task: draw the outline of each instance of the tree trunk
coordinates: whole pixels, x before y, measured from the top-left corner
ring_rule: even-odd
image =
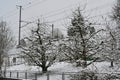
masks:
[[[42,72],[45,73],[47,72],[47,67],[42,67]]]
[[[0,78],[2,75],[2,69],[0,64]]]
[[[83,68],[86,68],[87,66],[87,61],[85,59],[83,62]]]
[[[86,68],[87,67],[87,63],[86,56],[85,46],[84,45],[83,54],[83,68]]]
[[[113,61],[111,61],[111,66],[109,67],[114,67]]]
[[[2,75],[2,61],[1,52],[0,55],[0,78]]]

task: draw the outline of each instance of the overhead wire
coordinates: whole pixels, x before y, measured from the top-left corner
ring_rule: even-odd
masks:
[[[46,15],[48,15],[52,13],[57,12],[61,10],[65,11],[65,8],[70,8],[70,7],[75,5],[75,6],[79,7],[77,6],[85,6],[86,4],[87,3],[80,4],[80,1],[77,1],[79,2],[66,6],[66,7],[55,10],[47,12],[48,13],[43,13]],[[107,5],[113,4],[111,2],[109,3],[101,5],[104,7]],[[95,1],[90,1],[89,4],[94,2]],[[96,9],[98,8],[100,7],[96,7]],[[93,9],[95,9],[94,7]],[[90,10],[92,10],[91,8]],[[88,11],[88,10],[87,9],[87,11]]]
[[[40,24],[46,24],[46,25],[51,23],[51,24],[62,21],[62,20],[70,20],[70,19],[67,15],[67,17],[57,19],[52,21],[43,22]],[[89,17],[86,19],[90,19],[99,17],[103,17],[105,15],[111,14],[111,12],[108,12],[101,14]],[[104,25],[106,24],[95,23],[93,24],[91,25]],[[36,22],[34,21],[32,22],[36,24]],[[63,24],[67,24],[69,23],[65,23]],[[37,21],[37,20],[36,19],[36,21]],[[66,21],[64,21],[64,22],[65,22]],[[48,26],[47,25],[47,27],[48,27]]]
[[[70,8],[70,7],[75,5],[76,7],[76,4],[79,4],[77,3],[75,3],[70,5],[69,5],[63,8],[58,9],[56,10],[50,11],[46,13],[44,13],[44,15],[48,15],[49,17],[50,14],[55,12],[56,15],[56,12],[60,12],[58,11],[63,10],[65,11],[66,9],[64,8]],[[28,19],[32,18],[30,17],[28,18],[26,19]],[[40,16],[43,15],[42,13]],[[38,17],[39,17],[39,16],[38,15]]]
[[[16,9],[13,10],[8,12],[1,16],[0,17],[1,18],[5,17],[8,18],[14,16],[15,16],[16,12],[17,13]],[[28,8],[29,8],[36,5],[41,4],[39,3],[46,1],[44,0],[43,0],[38,3],[36,3],[32,5],[27,7],[24,5],[26,10]],[[9,13],[10,13],[10,14],[9,15]]]
[[[44,23],[49,23],[60,22],[62,20],[69,19],[71,18],[65,17],[64,19],[60,18],[62,19],[58,19],[50,22],[46,22]],[[89,19],[92,18],[100,17],[104,15],[106,15],[111,12],[108,12],[103,14],[90,17],[89,18]],[[98,26],[103,26],[107,24],[102,23],[94,23],[91,25]],[[30,34],[26,31],[25,30],[24,28],[23,30],[25,34],[24,36],[29,36],[26,34]],[[67,25],[59,25],[61,26],[68,27]],[[46,25],[46,27],[50,27],[48,26]],[[42,23],[41,22],[41,24],[42,24]],[[68,23],[67,22],[67,24],[68,24]],[[57,24],[57,26],[58,26],[58,25]],[[62,30],[63,30],[63,29],[62,28]],[[65,29],[64,30],[65,32]]]
[[[53,23],[63,20],[70,19],[68,16],[66,17],[57,19],[52,21],[48,21],[48,23]],[[54,14],[47,16],[47,18],[52,17],[58,15],[62,13],[65,13],[63,12],[59,12],[61,13],[56,13],[56,15]],[[93,18],[104,15],[105,14],[100,14],[100,15],[93,16],[88,18],[88,19]],[[103,9],[103,5],[102,8],[99,7],[92,9],[93,11],[97,9]],[[28,6],[30,7],[26,7],[26,9],[31,7],[33,6]],[[89,10],[87,11],[92,11],[90,10]],[[104,13],[106,14],[108,13]],[[61,10],[62,10],[62,9],[61,8]],[[47,14],[46,13],[46,15],[47,15]]]
[[[104,7],[110,5],[111,3],[107,4],[105,4],[101,6],[99,6],[95,8],[86,10],[86,12],[90,11],[94,11],[98,9],[104,9]],[[61,14],[66,12],[65,11],[64,9],[63,11],[50,15],[46,17],[43,18],[48,18],[56,16],[60,14],[61,16]],[[53,20],[52,22],[54,22]],[[62,10],[62,9],[61,8],[61,10]],[[68,8],[68,10],[69,10],[69,9]]]
[[[12,10],[8,12],[7,12],[1,16],[0,17],[1,18],[8,18],[14,16],[17,12],[15,8],[14,10]]]
[[[64,16],[66,17],[56,19],[51,21],[43,22],[42,23],[44,24],[47,23],[45,24],[50,23],[54,23],[64,20],[70,20],[70,16]],[[90,19],[99,17],[103,17],[105,15],[111,14],[111,12],[107,12],[105,13],[93,16],[87,18],[87,20]],[[37,20],[37,19],[35,20],[30,22],[31,23],[38,23],[36,22]],[[26,21],[28,22],[30,21]]]
[[[39,2],[25,8],[26,9],[32,7],[46,1],[48,0],[43,0]],[[65,10],[59,13],[54,13],[56,14],[49,15],[46,17],[44,18],[46,18],[58,15],[62,13],[64,13]],[[65,7],[63,8],[57,10],[46,13],[45,12],[46,15],[51,13],[52,12],[52,13],[60,10],[63,10]],[[14,16],[15,12],[14,14],[11,15],[13,16],[10,15],[6,17],[8,18]],[[69,6],[72,6],[70,5],[68,6],[66,6],[67,9]],[[96,7],[95,9],[97,9]],[[84,4],[83,3],[83,5],[84,5]],[[93,10],[94,10],[94,9],[93,8]]]
[[[106,15],[111,12],[107,12],[103,14],[90,17],[88,18],[90,19],[99,17],[103,17],[103,15]],[[105,26],[106,24],[104,22],[100,23],[96,22],[98,23],[93,23],[90,25],[99,26]],[[65,20],[64,23],[65,25],[60,25],[61,26],[65,26],[63,27],[67,29],[70,24],[69,22],[65,23]],[[60,22],[60,20],[59,18],[58,21],[56,20],[48,23],[54,23],[59,21]],[[63,18],[65,19],[61,19],[62,20],[69,19],[67,18]],[[65,24],[67,24],[69,25],[67,25]],[[58,25],[57,24],[57,26],[58,26]]]
[[[45,23],[52,23],[57,22],[63,20],[70,19],[69,15],[68,17],[67,15],[66,17],[53,20],[54,21],[48,21]],[[86,19],[93,19],[91,18],[101,17],[105,15],[111,14],[111,12],[108,12],[101,14],[89,17]]]
[[[99,9],[100,10],[100,9],[105,9],[105,7],[114,3],[107,3],[107,4],[104,4],[100,6],[91,9],[85,10],[85,12],[89,12],[89,11],[91,12]],[[59,14],[64,13],[66,11],[70,10],[70,9],[66,9],[66,10],[64,9],[64,10],[61,9],[62,11],[59,12],[56,12],[54,14],[51,15],[49,15],[49,13],[46,14],[44,15],[47,15],[48,14],[48,16],[45,16],[45,18],[52,17],[53,16],[59,15]],[[84,10],[83,10],[84,11]],[[53,12],[52,13],[53,13]]]
[[[16,9],[14,9],[10,11],[5,13],[5,14],[3,14],[2,16],[0,16],[0,18],[3,18],[6,17],[6,18],[9,18],[9,17],[15,16],[16,13],[17,13],[17,10]],[[22,6],[25,6],[25,8],[24,9],[26,9],[36,5],[35,6],[48,0],[43,0],[37,3],[35,3],[30,6],[28,6],[29,4],[26,4]],[[35,1],[32,1],[31,3]],[[26,6],[27,5],[27,6]]]
[[[30,5],[31,6],[26,6],[25,9],[32,8],[30,7],[37,6],[39,4],[41,4],[46,1],[48,0],[42,0],[38,2]],[[32,3],[32,2],[31,1],[31,3]]]

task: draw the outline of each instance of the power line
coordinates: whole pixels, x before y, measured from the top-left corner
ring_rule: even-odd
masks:
[[[66,16],[68,17],[61,18],[51,21],[44,22],[43,24],[46,23],[54,23],[58,22],[62,20],[70,20],[70,17]],[[107,15],[111,13],[112,12],[108,12],[94,16],[88,17],[87,20],[90,19],[100,17],[104,17],[102,16]],[[31,22],[36,23],[34,21]],[[96,23],[96,25],[97,25],[97,24]]]
[[[107,12],[105,13],[93,16],[86,18],[87,20],[90,19],[98,17],[101,17],[105,15],[111,14],[111,12]],[[70,19],[70,17],[68,15],[67,17],[56,19],[55,20],[46,22],[47,23],[51,23],[58,22],[58,21]]]
[[[90,9],[86,10],[86,12],[89,11],[94,11],[96,8],[96,10],[105,8],[105,7],[109,5],[109,6],[113,4],[114,3],[109,2],[111,3],[104,4],[100,6]]]
[[[62,20],[69,19],[68,17],[64,17],[66,18],[62,18],[58,19],[48,22],[49,23],[57,22]],[[92,16],[94,19],[94,17],[98,17],[98,14],[97,16]],[[104,14],[100,15],[99,16],[104,16],[102,15]],[[50,16],[49,15],[49,17],[50,17]]]
[[[44,22],[47,23],[54,23],[62,20],[66,20],[69,19],[70,21],[70,16],[65,16],[67,17],[57,19],[50,21]],[[93,16],[86,18],[87,20],[90,19],[98,17],[101,17],[105,15],[111,14],[111,12],[107,12],[105,13]]]
[[[44,15],[48,15],[49,16],[48,14],[50,14],[54,12],[61,11],[59,10],[64,10],[65,12],[65,8],[71,8],[69,7],[73,5],[74,4],[67,6],[66,7],[55,10],[45,13],[44,14]],[[75,3],[74,5],[76,5]],[[29,19],[28,17],[27,19]],[[78,4],[78,3],[77,2],[77,4]],[[56,14],[56,13],[55,12],[55,14]],[[30,16],[30,18],[31,18],[31,17]]]
[[[107,15],[113,13],[111,12],[108,12],[101,14],[90,17],[86,18],[89,19],[97,17],[103,17],[103,15]]]
[[[70,20],[70,18],[68,16],[63,18],[60,18],[52,21],[47,21],[47,22],[44,22],[40,24],[55,23],[55,22],[58,22],[62,20]],[[96,16],[92,16],[87,18],[87,19],[92,19],[92,18],[103,17],[103,15],[107,15],[110,14],[111,12],[107,12],[102,14],[104,14],[96,15]],[[24,21],[25,23],[35,23],[36,24],[36,22],[35,22],[36,20],[33,21]],[[100,25],[100,24],[96,24],[96,25]],[[23,27],[25,27],[24,25]],[[95,24],[94,24],[95,25]]]
[[[0,18],[6,16],[7,14],[8,16],[11,15],[11,13],[13,13],[16,12],[16,9],[13,9],[13,10],[7,12],[1,16]],[[8,14],[10,14],[8,15]]]
[[[65,8],[70,8],[70,7],[75,5],[76,6],[78,7],[78,5],[81,6],[84,6],[85,4],[85,3],[81,5],[80,5],[80,1],[77,1],[79,2],[66,6],[66,7],[55,10],[45,13],[43,14],[45,15],[50,14],[54,12],[57,12],[61,10],[65,11]],[[113,3],[108,4],[110,3],[108,3],[101,6],[105,6],[109,4],[109,5]],[[90,1],[89,4],[94,2],[95,1]],[[98,8],[99,8],[99,7],[98,6]],[[97,8],[96,7],[96,9],[97,9]],[[91,10],[91,9],[90,8],[90,10]]]
[[[57,22],[62,20],[71,19],[70,16],[64,16],[66,17],[56,19],[51,21],[43,22],[46,23],[50,23]],[[86,19],[90,19],[98,17],[103,17],[105,15],[111,14],[113,12],[107,12],[102,14],[101,14],[89,17],[86,17]],[[36,23],[37,19],[33,20],[35,21],[23,21],[21,22],[30,23]]]
[[[1,18],[5,17],[8,18],[14,16],[15,16],[16,12],[17,14],[16,9],[14,9],[6,13],[1,16],[0,17]],[[33,6],[35,6],[46,1],[47,0],[43,0],[39,2],[30,6],[26,7],[25,8],[25,9],[29,8]],[[26,6],[25,4],[24,6]],[[32,0],[32,2],[33,2],[33,1]]]
[[[94,23],[91,25],[98,26],[103,26],[107,24],[103,23]],[[91,18],[97,17],[101,17],[103,14],[99,15],[93,16]],[[54,22],[50,22],[48,23],[52,23]],[[57,22],[56,19],[55,22]],[[60,19],[63,20],[64,20],[64,19]],[[105,14],[107,14],[106,12]],[[64,18],[66,19],[68,18]],[[60,21],[59,19],[58,21]],[[89,18],[90,20],[90,17]],[[26,31],[25,30],[25,32],[26,32]]]
[[[70,6],[72,5],[70,5],[68,6],[63,8],[53,11],[46,13],[45,12],[46,15],[60,10],[63,10],[62,12],[57,13],[50,15],[49,15],[46,17],[44,18],[47,18],[55,16],[61,14],[65,12],[65,10],[62,9],[67,8]],[[28,7],[25,8],[30,8],[31,7],[39,4],[47,0],[43,0],[39,2]],[[95,8],[88,10],[87,11],[95,10],[100,8],[102,6]],[[6,18],[11,17],[13,16],[10,15]],[[107,5],[103,5],[102,7],[106,6]],[[77,2],[77,4],[78,4],[78,3]]]
[[[42,3],[48,0],[42,0],[42,1],[35,3],[31,5],[30,4],[33,2],[36,2],[34,1],[31,2],[28,4],[26,4],[22,6],[26,6],[25,9],[30,8],[37,5]],[[0,18],[6,15],[10,16],[7,14],[10,13],[14,11],[15,11],[15,9],[13,10],[8,12],[1,16]],[[25,5],[29,5],[31,6],[26,7],[28,6]]]
[[[55,12],[56,15],[56,11],[57,12],[61,10],[62,10],[62,12],[69,9],[64,9],[66,8],[70,8],[70,7],[75,5],[75,6],[79,4],[79,2],[71,5],[66,6],[66,7],[55,10],[47,12],[48,13],[44,13],[44,15],[47,15],[50,16],[48,15]],[[53,13],[52,15],[54,15]]]
[[[35,3],[27,7],[25,7],[25,9],[32,8],[30,7],[37,6],[39,4],[41,4],[46,1],[48,0],[42,0],[42,1]]]
[[[9,18],[13,16],[16,16],[14,15],[18,12],[14,11],[13,12],[11,11],[9,12],[8,12],[0,17],[1,18]],[[9,14],[9,15],[8,16],[8,14]]]
[[[16,12],[16,9],[14,9],[12,10],[8,12],[7,12],[0,17],[1,18],[6,16],[6,17],[14,14],[10,14]],[[8,14],[9,14],[9,15],[8,16]]]
[[[90,10],[90,12],[100,9],[105,9],[106,6],[113,4],[114,3],[108,3],[106,4],[105,4],[101,6],[96,7],[91,9],[85,10],[85,12],[89,12]],[[62,10],[64,9],[60,9],[63,11],[59,12],[56,13],[56,11],[54,11],[55,13],[54,14],[46,16],[45,18],[47,18],[58,15],[65,12],[66,11],[71,10],[69,9],[64,10],[66,9]],[[44,15],[51,14],[49,12],[46,14]],[[53,13],[52,10],[51,12]],[[84,11],[84,10],[83,9],[83,11]]]
[[[107,5],[109,4],[110,5],[112,3],[108,3],[107,4],[105,4],[101,6],[99,6],[95,8],[86,10],[85,12],[88,12],[100,9],[104,9],[105,6],[109,6]],[[43,18],[48,18],[53,17],[58,15],[62,15],[60,14],[65,13],[65,8],[63,11],[62,9],[64,8],[61,9],[62,11],[55,13],[51,15],[49,15]],[[46,14],[45,15],[49,14],[49,12]],[[69,10],[71,9],[67,9],[67,11]],[[51,12],[53,13],[52,10]]]

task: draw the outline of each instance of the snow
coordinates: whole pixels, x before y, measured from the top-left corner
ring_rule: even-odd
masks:
[[[48,69],[49,72],[52,72],[50,71],[55,72],[62,72],[60,73],[65,72],[78,72],[79,67],[75,67],[73,64],[65,62],[58,62],[60,63],[55,63],[50,67]],[[30,66],[26,64],[20,64],[22,65],[18,65],[10,67],[7,68],[8,71],[42,71],[40,70],[42,69],[37,66]]]
[[[7,68],[8,71],[22,71],[26,72],[24,71],[28,72],[33,71],[31,72],[42,71],[40,70],[42,69],[37,66],[30,66],[26,64],[20,64],[22,65],[17,65],[10,67]]]
[[[116,65],[114,67],[110,67],[110,62],[96,62],[91,65],[87,67],[89,69],[93,71],[97,71],[99,73],[108,73],[119,72],[120,70],[118,65],[117,64],[113,64]]]
[[[51,73],[50,76],[50,80],[61,80],[62,79],[62,75],[63,71],[65,73],[70,73],[70,74],[74,72],[80,72],[81,70],[85,70],[83,68],[79,67],[77,67],[73,64],[66,62],[56,62],[58,63],[54,63],[52,66],[48,68],[48,72]],[[108,67],[110,66],[110,62],[96,62],[92,64],[87,67],[86,69],[94,71],[101,73],[108,73],[119,72],[120,70],[115,64],[115,67],[113,68]],[[41,68],[40,68],[36,66],[29,66],[25,64],[21,64],[23,65],[18,65],[7,68],[7,70],[14,70],[23,71],[26,72],[24,71],[30,72],[34,72],[32,73],[36,72],[41,71]],[[45,74],[36,76],[38,77],[38,80],[47,80],[47,73]],[[68,77],[69,79],[68,75],[65,75],[65,77],[66,79],[64,80],[69,80]],[[28,79],[27,80],[31,80],[29,79]],[[23,79],[25,80],[27,79]]]
[[[79,67],[76,67],[70,63],[62,62],[58,63],[56,63],[52,65],[49,69],[51,71],[58,72],[62,72],[60,73],[65,72],[78,72],[79,71]]]

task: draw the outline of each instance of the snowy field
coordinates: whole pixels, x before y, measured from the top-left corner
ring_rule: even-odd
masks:
[[[75,64],[73,64],[66,62],[61,62],[57,63],[54,63],[52,66],[48,68],[48,72],[51,73],[50,76],[50,80],[61,80],[62,78],[62,73],[65,72],[63,73],[68,73],[72,74],[74,72],[81,72],[79,71],[84,70],[80,67],[76,67]],[[110,62],[98,62],[94,63],[87,67],[87,70],[91,70],[96,72],[99,73],[109,73],[118,72],[118,74],[120,70],[118,66],[114,65],[116,66],[114,68],[108,67],[110,66]],[[18,71],[23,72],[21,71],[26,72],[24,71],[29,72],[34,72],[32,73],[37,72],[41,72],[41,68],[40,68],[36,66],[30,66],[23,64],[22,65],[18,65],[7,68],[7,71],[16,71],[14,70]],[[37,76],[38,80],[47,80],[47,74],[42,74],[44,75],[39,75]],[[69,76],[67,75],[65,75],[65,80],[69,80]],[[21,74],[21,75],[25,76],[22,74]]]

